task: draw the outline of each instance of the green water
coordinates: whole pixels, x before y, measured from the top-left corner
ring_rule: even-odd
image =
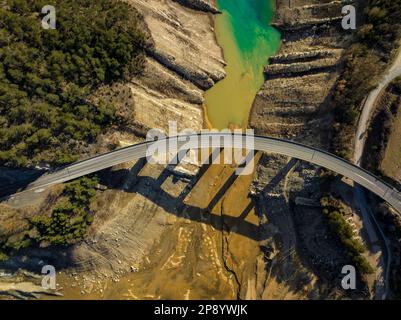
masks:
[[[217,0],[217,6],[224,14],[217,16],[215,25],[217,41],[223,49],[227,65],[226,69],[227,77],[208,90],[205,95],[208,118],[214,128],[222,129],[233,125],[246,127],[250,110],[256,94],[264,82],[263,68],[267,64],[269,56],[273,55],[280,48],[280,33],[269,25],[273,15],[274,8],[272,0]]]

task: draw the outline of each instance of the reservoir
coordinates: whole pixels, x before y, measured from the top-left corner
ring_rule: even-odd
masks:
[[[227,65],[226,69],[227,77],[206,92],[205,101],[208,119],[213,127],[219,129],[227,128],[231,126],[246,127],[250,110],[255,96],[264,82],[263,68],[267,65],[269,57],[278,51],[280,44],[280,33],[270,26],[274,11],[274,5],[272,0],[216,0],[217,7],[224,13],[216,17],[215,30],[218,43],[222,47]]]

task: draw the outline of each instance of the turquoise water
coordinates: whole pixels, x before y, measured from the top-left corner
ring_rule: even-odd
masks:
[[[223,49],[227,64],[226,71],[228,76],[207,92],[205,96],[208,119],[213,127],[220,129],[230,127],[246,127],[250,110],[255,96],[264,82],[263,68],[267,63],[270,56],[278,51],[281,41],[279,32],[269,25],[273,16],[274,8],[272,0],[217,0],[217,6],[224,13],[217,17],[215,26],[218,43]]]

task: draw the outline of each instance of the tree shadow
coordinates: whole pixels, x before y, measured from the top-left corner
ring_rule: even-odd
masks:
[[[46,173],[46,170],[31,169],[23,168],[16,168],[0,167],[0,201],[5,201],[9,199],[13,195],[24,190],[27,186],[36,180],[41,176]]]

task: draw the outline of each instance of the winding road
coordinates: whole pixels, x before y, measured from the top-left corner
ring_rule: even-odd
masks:
[[[370,93],[364,103],[358,126],[356,137],[355,146],[354,157],[354,161],[357,165],[361,165],[362,158],[365,145],[367,137],[367,132],[372,115],[375,108],[376,102],[382,93],[388,86],[388,85],[398,77],[401,76],[401,49],[400,49],[397,56],[391,66],[380,81],[377,87],[372,91]]]
[[[358,184],[355,189],[355,196],[357,200],[357,204],[363,217],[368,235],[372,243],[376,242],[372,239],[380,239],[382,246],[385,250],[382,255],[380,266],[377,271],[376,299],[385,299],[388,295],[390,268],[392,258],[387,238],[381,228],[367,202],[365,192]],[[392,81],[401,75],[401,48],[394,61],[381,80],[376,88],[372,91],[364,102],[361,115],[359,120],[355,143],[354,156],[354,163],[361,167],[367,136],[367,131],[379,97]]]

